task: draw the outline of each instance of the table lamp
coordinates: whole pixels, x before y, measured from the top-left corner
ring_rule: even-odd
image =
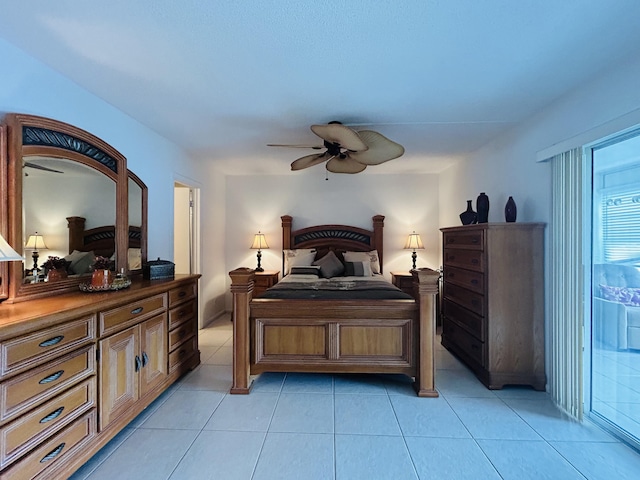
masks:
[[[8,243],[4,238],[4,237],[0,235],[0,262],[14,261],[23,260],[23,257],[16,252]]]
[[[38,267],[37,264],[39,255],[37,250],[41,248],[46,249],[48,248],[45,243],[42,235],[41,235],[36,232],[34,234],[29,236],[27,241],[25,245],[25,249],[33,249],[32,255],[33,263],[34,261],[33,269],[37,271]]]
[[[409,249],[413,250],[412,257],[413,265],[412,270],[416,270],[416,262],[417,256],[416,249],[424,249],[424,246],[421,240],[420,235],[413,231],[413,233],[409,235],[405,245],[403,249]]]
[[[266,241],[265,235],[259,232],[255,234],[253,242],[250,248],[258,250],[257,255],[257,268],[254,270],[258,272],[262,272],[265,270],[261,266],[261,249],[270,249]]]

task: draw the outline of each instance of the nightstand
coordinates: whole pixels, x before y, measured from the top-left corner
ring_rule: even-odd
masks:
[[[279,277],[280,271],[264,271],[262,272],[255,272],[254,281],[253,297],[257,297],[263,293],[269,288],[275,285],[279,281]]]
[[[392,283],[404,292],[414,297],[413,284],[413,279],[411,271],[405,271],[403,272],[391,272]],[[436,294],[436,325],[440,326],[441,324],[440,293]]]

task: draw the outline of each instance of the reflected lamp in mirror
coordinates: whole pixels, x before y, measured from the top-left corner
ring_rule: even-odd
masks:
[[[23,257],[16,252],[8,243],[4,238],[4,237],[0,235],[0,262],[17,261],[22,261]]]
[[[33,267],[34,271],[38,269],[38,260],[39,254],[38,249],[46,249],[48,248],[45,243],[42,235],[41,235],[36,232],[34,234],[29,236],[27,241],[25,245],[25,249],[29,250],[29,249],[33,250],[32,255],[33,263],[34,261]]]
[[[255,271],[261,272],[265,270],[261,266],[261,249],[270,249],[266,241],[265,235],[259,232],[255,234],[253,242],[250,248],[258,250],[257,255],[257,267]]]
[[[412,259],[413,263],[412,270],[416,270],[416,262],[417,256],[416,249],[425,249],[421,239],[419,233],[418,235],[415,231],[409,235],[405,244],[404,249],[413,250],[412,255]]]

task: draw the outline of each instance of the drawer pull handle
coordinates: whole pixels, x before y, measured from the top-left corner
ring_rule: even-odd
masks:
[[[183,349],[181,349],[178,354],[178,355],[180,358],[184,357],[187,352],[187,350]]]
[[[478,350],[479,349],[478,345],[472,344],[471,343],[471,348],[475,350]]]
[[[186,296],[187,295],[187,291],[180,291],[178,295],[180,299],[181,298],[182,298]]]
[[[136,315],[142,312],[144,308],[142,307],[137,307],[131,311],[131,314]]]
[[[471,243],[473,244],[477,244],[479,243],[479,239],[477,238],[472,238]]]
[[[452,237],[448,238],[447,243],[450,244],[455,243],[455,238],[450,238]]]
[[[60,336],[56,336],[44,341],[39,344],[39,347],[49,347],[55,345],[59,343],[64,339],[64,335],[58,335]]]
[[[149,363],[149,359],[145,351],[144,353],[143,351],[142,356],[142,367],[144,367]]]
[[[135,357],[135,372],[139,372],[139,371],[141,367],[141,360],[139,356],[137,354]]]
[[[450,255],[446,258],[451,261],[455,260],[455,256],[454,255]]]
[[[185,313],[185,311],[183,310],[181,310],[177,312],[178,317],[182,317]]]
[[[474,299],[471,303],[473,304],[471,305],[478,306],[480,302],[479,301]]]
[[[39,381],[39,384],[45,384],[50,383],[57,380],[64,374],[64,370],[60,370],[44,378]]]
[[[476,265],[479,263],[478,259],[472,259],[471,262],[471,264]]]
[[[59,445],[53,450],[43,457],[40,461],[40,463],[44,463],[53,459],[61,453],[65,446],[64,442]]]
[[[47,423],[52,420],[56,419],[63,411],[64,410],[64,406],[62,406],[47,415],[40,420],[39,423],[42,424]]]
[[[471,284],[476,285],[479,283],[477,279],[472,279],[471,282]]]

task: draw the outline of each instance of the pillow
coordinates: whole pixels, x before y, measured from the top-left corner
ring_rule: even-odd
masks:
[[[316,260],[313,264],[319,266],[321,274],[325,278],[330,278],[342,275],[345,268],[341,261],[337,257],[333,251],[331,251],[320,259]]]
[[[345,267],[344,276],[350,276],[367,277],[372,276],[371,262],[367,261],[365,262],[345,262]]]
[[[141,258],[141,248],[128,248],[128,269],[133,270],[142,269]]]
[[[344,253],[344,258],[345,262],[360,262],[369,261],[371,265],[371,269],[373,274],[381,274],[379,258],[377,250],[374,250],[369,252],[350,252],[348,251]]]
[[[316,253],[316,249],[303,249],[289,250],[285,249],[283,252],[285,262],[284,263],[284,275],[289,274],[292,266],[311,266],[315,258]]]
[[[95,260],[95,256],[93,251],[87,252],[83,252],[75,250],[72,253],[64,257],[64,259],[71,263],[68,268],[69,273],[74,274],[81,275],[89,272],[91,266]]]
[[[636,307],[640,306],[640,288],[624,287],[600,285],[601,294],[604,299],[614,302],[621,303],[626,306],[631,306]]]
[[[291,275],[311,275],[320,276],[320,266],[292,266],[290,272]]]

